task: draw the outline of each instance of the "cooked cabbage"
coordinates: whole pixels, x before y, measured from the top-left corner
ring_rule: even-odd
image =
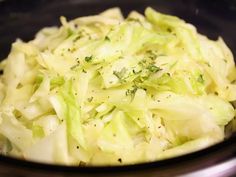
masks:
[[[225,126],[235,117],[235,110],[231,103],[236,101],[236,70],[232,53],[221,38],[216,41],[211,40],[197,32],[195,27],[176,17],[159,13],[151,8],[147,8],[144,16],[133,10],[125,20],[118,8],[114,8],[97,15],[79,18],[69,21],[61,17],[62,26],[45,28],[40,31],[32,41],[26,42],[19,40],[12,44],[12,48],[8,57],[1,62],[0,69],[4,71],[0,78],[0,149],[2,154],[40,162],[70,165],[115,165],[148,162],[177,156],[195,151],[212,145],[224,139],[225,135]]]

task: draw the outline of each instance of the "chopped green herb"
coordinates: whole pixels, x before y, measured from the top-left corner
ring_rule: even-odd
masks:
[[[202,74],[200,74],[197,80],[199,83],[204,84],[204,79]]]
[[[77,36],[73,41],[74,42],[78,41],[81,37],[81,35]]]
[[[109,37],[107,36],[105,36],[105,41],[111,41]]]
[[[150,72],[155,73],[162,70],[161,68],[154,65],[149,65],[147,68]]]
[[[133,97],[138,89],[138,88],[135,84],[135,87],[134,85],[132,89],[128,89],[125,94],[127,95],[125,96],[129,96]]]
[[[89,101],[87,102],[92,102],[93,98],[94,97],[91,97],[87,99]]]
[[[93,58],[93,56],[86,56],[85,59],[86,62],[91,62]]]
[[[122,80],[124,77],[127,71],[127,69],[125,67],[123,68],[119,71],[113,71],[113,73],[118,79]]]

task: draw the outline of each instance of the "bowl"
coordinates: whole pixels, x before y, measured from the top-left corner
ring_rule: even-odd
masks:
[[[216,39],[221,35],[227,44],[231,49],[235,57],[236,55],[236,37],[235,33],[236,27],[236,0],[225,0],[219,1],[207,0],[203,1],[197,0],[178,0],[174,1],[168,0],[121,0],[117,1],[113,0],[40,0],[36,1],[30,0],[0,0],[0,58],[4,59],[10,51],[11,45],[18,37],[26,41],[32,39],[37,31],[46,26],[50,26],[59,25],[59,17],[62,15],[69,19],[98,13],[111,7],[120,7],[126,16],[130,10],[136,10],[142,13],[146,7],[150,6],[161,12],[178,16],[182,18],[186,21],[195,25],[199,32],[207,36],[212,39]],[[0,177],[14,176],[21,177],[28,177],[32,176],[37,177],[73,177],[77,176],[82,177],[103,177],[107,176],[120,177],[132,177],[181,176],[232,176],[236,175],[236,136],[232,133],[228,133],[227,138],[222,142],[208,148],[189,154],[169,159],[154,162],[131,165],[119,166],[93,167],[80,167],[56,165],[52,165],[34,162],[26,161],[0,155]]]

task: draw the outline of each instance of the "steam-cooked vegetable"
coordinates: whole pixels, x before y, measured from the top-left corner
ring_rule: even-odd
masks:
[[[235,117],[235,110],[231,103],[236,100],[236,86],[234,82],[236,78],[236,70],[232,54],[221,38],[217,41],[213,41],[197,33],[195,27],[176,17],[159,13],[150,8],[146,9],[145,16],[133,11],[125,20],[119,9],[115,8],[106,11],[98,15],[78,18],[71,21],[61,18],[62,26],[42,29],[32,41],[26,42],[18,40],[12,45],[12,49],[7,59],[2,61],[0,68],[4,72],[0,77],[0,144],[1,154],[16,156],[21,158],[49,163],[57,163],[71,165],[107,165],[128,164],[151,161],[180,155],[201,149],[223,140],[225,136],[224,132],[225,126]]]

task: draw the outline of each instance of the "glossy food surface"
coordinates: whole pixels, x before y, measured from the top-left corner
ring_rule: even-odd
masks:
[[[41,28],[45,26],[49,26],[60,23],[57,20],[60,15],[64,15],[70,19],[83,15],[95,14],[110,7],[119,6],[127,13],[129,11],[133,9],[138,10],[142,12],[146,6],[151,6],[162,12],[173,14],[181,17],[197,26],[200,32],[215,39],[221,34],[234,53],[235,49],[235,42],[234,33],[235,25],[234,21],[235,17],[235,3],[232,1],[215,2],[209,1],[176,1],[173,6],[173,1],[128,1],[130,2],[120,1],[117,3],[113,1],[52,1],[48,2],[44,1],[23,1],[19,2],[15,1],[4,1],[0,3],[1,13],[1,25],[0,32],[2,39],[0,44],[1,48],[1,58],[5,58],[9,50],[10,44],[18,37],[28,40],[33,38],[34,34]],[[35,172],[40,169],[42,169],[41,173],[45,176],[52,171],[57,172],[57,174],[64,173],[64,176],[69,170],[71,174],[76,173],[85,173],[89,174],[92,171],[101,173],[107,170],[107,172],[124,171],[122,174],[132,175],[139,168],[138,173],[142,176],[148,172],[152,175],[169,173],[180,173],[197,169],[213,165],[231,157],[233,157],[234,152],[232,147],[235,147],[232,140],[222,144],[216,148],[209,148],[208,150],[188,156],[184,156],[175,160],[169,160],[157,163],[138,166],[126,167],[123,168],[97,169],[58,168],[54,166],[43,166],[36,164],[32,164],[27,162],[17,161],[3,157],[1,162],[3,163],[2,174],[7,174],[7,169],[15,165],[21,168],[21,170],[15,169],[19,175],[28,175]],[[185,168],[185,164],[191,164],[191,168]],[[174,170],[170,172],[168,168],[175,166]],[[226,153],[222,154],[220,150],[225,149]],[[32,172],[29,168],[34,169]],[[207,157],[203,155],[207,153]]]

